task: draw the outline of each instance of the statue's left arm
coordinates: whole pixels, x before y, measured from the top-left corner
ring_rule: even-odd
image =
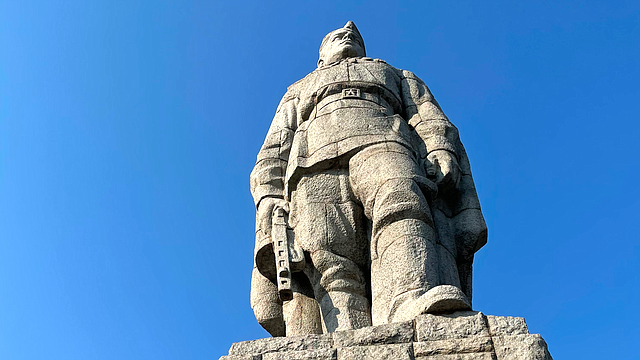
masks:
[[[412,73],[408,71],[403,71],[402,86],[403,105],[406,119],[421,139],[418,149],[421,157],[427,159],[426,163],[431,165],[431,169],[435,171],[436,183],[441,191],[447,191],[457,187],[461,176],[461,171],[459,163],[461,155],[458,146],[459,142],[458,131],[445,115],[424,82]]]

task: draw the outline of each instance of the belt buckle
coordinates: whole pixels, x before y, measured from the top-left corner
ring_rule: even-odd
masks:
[[[342,90],[342,98],[361,98],[361,94],[360,89],[354,88],[347,88]]]

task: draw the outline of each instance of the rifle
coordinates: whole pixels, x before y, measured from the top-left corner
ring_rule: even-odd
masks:
[[[286,208],[280,205],[275,205],[273,212],[271,233],[276,263],[276,278],[279,297],[283,301],[287,301],[293,299],[292,282],[292,272],[304,270],[305,260],[303,251],[288,235],[288,225],[287,221],[288,215]]]

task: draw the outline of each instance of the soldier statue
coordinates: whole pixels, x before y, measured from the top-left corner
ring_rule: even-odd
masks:
[[[487,241],[487,231],[471,174],[469,162],[456,128],[445,115],[424,82],[411,72],[395,68],[380,60],[366,57],[364,41],[354,23],[349,21],[345,26],[326,35],[320,47],[317,69],[289,87],[279,105],[251,175],[251,191],[257,208],[255,262],[252,278],[251,305],[260,324],[274,336],[317,334],[410,320],[423,313],[446,313],[471,309],[473,256]],[[284,219],[278,231],[274,228],[275,215]],[[288,286],[289,295],[279,291],[279,286]]]

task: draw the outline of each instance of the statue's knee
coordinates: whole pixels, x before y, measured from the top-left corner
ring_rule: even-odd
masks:
[[[389,223],[380,230],[376,236],[372,238],[371,249],[371,258],[376,259],[384,254],[387,249],[394,246],[407,249],[417,249],[431,244],[430,247],[434,244],[437,236],[434,228],[422,220],[410,218],[406,218],[401,220]]]
[[[374,231],[379,231],[385,226],[396,221],[406,219],[415,219],[420,220],[432,226],[433,222],[428,202],[419,184],[413,178],[395,178],[387,181],[381,185],[377,192],[373,211]]]
[[[340,291],[363,295],[366,293],[366,281],[362,269],[353,261],[345,257],[334,254],[328,251],[317,251],[311,254],[311,258],[314,266],[320,274],[319,285],[325,292]]]

